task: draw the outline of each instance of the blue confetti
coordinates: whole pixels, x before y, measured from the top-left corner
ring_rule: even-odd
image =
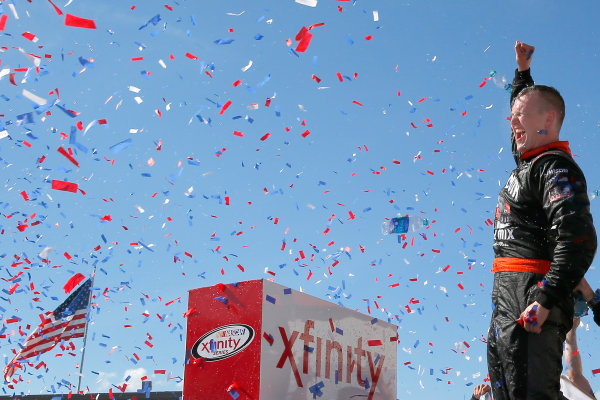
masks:
[[[230,44],[235,40],[233,39],[218,39],[214,41],[215,44],[220,45],[226,45]]]
[[[114,145],[113,145],[109,148],[111,153],[116,154],[123,150],[124,149],[131,146],[132,144],[132,139],[126,139]]]

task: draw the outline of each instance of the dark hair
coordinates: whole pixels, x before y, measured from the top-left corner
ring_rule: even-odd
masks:
[[[562,126],[565,114],[565,105],[564,100],[558,90],[553,87],[549,86],[541,85],[535,85],[524,88],[518,95],[517,98],[518,98],[531,93],[538,93],[546,104],[545,111],[549,110],[553,110],[557,111],[557,115],[559,126]]]

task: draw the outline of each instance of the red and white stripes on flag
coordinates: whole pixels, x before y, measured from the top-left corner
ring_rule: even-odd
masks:
[[[43,317],[43,321],[26,339],[24,343],[20,345],[21,349],[17,352],[15,356],[4,369],[5,380],[9,381],[17,368],[23,369],[22,363],[27,359],[49,351],[55,346],[63,340],[67,340],[84,336],[85,329],[87,321],[86,316],[89,299],[91,283],[89,279],[74,292],[58,307],[53,312],[49,312]]]

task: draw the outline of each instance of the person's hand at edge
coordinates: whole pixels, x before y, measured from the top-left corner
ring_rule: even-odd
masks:
[[[550,312],[550,310],[544,307],[536,301],[535,301],[526,308],[521,314],[520,318],[518,322],[527,332],[534,333],[541,333],[542,327]]]
[[[529,69],[531,64],[533,54],[535,50],[535,47],[521,42],[517,40],[515,44],[516,61],[518,67],[518,71],[524,71]]]
[[[478,399],[486,393],[491,393],[491,388],[489,385],[485,384],[480,384],[474,388],[473,396]]]

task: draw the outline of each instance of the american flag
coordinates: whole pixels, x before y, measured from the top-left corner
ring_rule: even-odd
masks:
[[[41,314],[42,321],[40,325],[28,336],[21,348],[10,362],[4,369],[5,379],[8,383],[17,368],[23,369],[21,362],[31,357],[34,357],[50,350],[62,340],[67,340],[73,338],[83,337],[87,321],[86,316],[90,295],[91,279],[88,279],[60,305],[52,312],[47,313],[44,317]]]

